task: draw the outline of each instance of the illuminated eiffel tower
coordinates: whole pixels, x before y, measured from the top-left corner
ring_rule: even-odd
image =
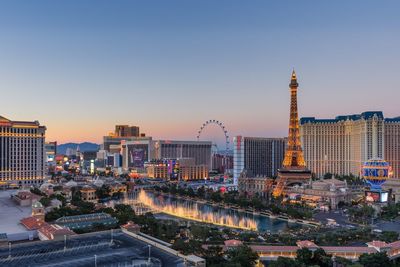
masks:
[[[290,116],[288,140],[282,168],[278,170],[277,184],[272,194],[276,197],[281,196],[285,188],[285,187],[291,184],[302,184],[309,181],[311,177],[311,172],[306,167],[300,139],[299,121],[298,117],[297,96],[298,84],[295,71],[293,70],[291,77],[291,81],[289,85],[291,95]]]

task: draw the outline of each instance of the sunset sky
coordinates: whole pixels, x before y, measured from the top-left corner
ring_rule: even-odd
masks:
[[[139,125],[143,132],[156,138],[194,140],[199,127],[207,119],[217,119],[225,124],[231,136],[237,135],[274,137],[286,135],[289,115],[289,82],[291,71],[295,68],[299,81],[299,115],[331,118],[337,115],[359,113],[368,110],[382,110],[387,117],[400,116],[399,100],[400,96],[400,1],[315,1],[256,1],[216,0],[188,1],[152,1],[50,1],[0,1],[0,88],[1,96],[0,115],[13,120],[38,120],[47,127],[47,140],[61,143],[86,141],[101,142],[102,136],[113,130],[115,124]],[[218,129],[210,127],[203,139],[221,139]]]

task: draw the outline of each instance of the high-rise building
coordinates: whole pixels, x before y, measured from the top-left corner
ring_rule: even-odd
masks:
[[[291,77],[291,81],[289,85],[291,97],[290,112],[289,130],[287,146],[283,163],[283,167],[278,172],[277,184],[274,190],[273,194],[275,197],[281,195],[286,186],[296,183],[300,183],[302,184],[311,179],[311,172],[306,167],[306,162],[305,162],[301,144],[300,135],[298,112],[297,98],[298,84],[296,75],[293,69]]]
[[[177,141],[163,140],[159,140],[155,142],[154,150],[155,149],[155,159],[172,158],[193,158],[196,165],[207,165],[208,169],[212,168],[211,167],[211,152],[212,142],[208,141]]]
[[[115,128],[115,136],[118,137],[139,137],[140,135],[139,127],[138,126],[120,125],[116,125]]]
[[[232,155],[228,155],[216,153],[212,155],[212,170],[217,171],[219,172],[217,173],[223,173],[227,172],[232,171],[233,167],[233,157]]]
[[[128,141],[122,141],[121,145],[122,147],[122,166],[124,169],[135,168],[144,169],[145,162],[149,162],[150,160],[154,159],[154,142],[151,137],[137,137]]]
[[[45,151],[44,147],[45,141],[45,135],[46,127],[40,125],[38,121],[31,122],[23,121],[12,121],[0,116],[0,182],[3,186],[12,185],[41,184],[45,176]]]
[[[394,177],[400,176],[400,117],[394,118],[384,118],[382,111],[369,111],[361,114],[342,116],[338,116],[334,119],[316,119],[313,117],[307,117],[300,120],[301,127],[300,127],[303,145],[305,159],[310,169],[316,176],[320,177],[327,173],[342,175],[352,175],[359,176],[363,163],[371,159],[378,158],[385,159],[392,166]]]
[[[137,138],[141,136],[140,134],[139,127],[137,126],[121,125],[117,125],[116,124],[114,133],[110,133],[109,135],[103,137],[103,142],[102,149],[103,149],[109,152],[116,153],[115,148],[116,146],[120,146],[121,145],[121,141],[133,141]],[[114,150],[112,149],[114,146]]]
[[[279,167],[281,168],[284,157],[286,142],[286,138],[274,138],[252,137],[235,136],[233,140],[234,146],[234,183],[237,184],[238,178],[244,170],[251,176],[261,176],[272,177],[277,175]]]
[[[53,162],[55,161],[55,157],[57,153],[57,142],[45,142],[45,156],[46,154],[45,160],[48,164],[48,162]]]

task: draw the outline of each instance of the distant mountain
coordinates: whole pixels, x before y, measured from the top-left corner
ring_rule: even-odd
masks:
[[[81,152],[90,151],[95,151],[99,150],[100,146],[100,145],[93,143],[87,142],[83,142],[85,143],[68,143],[62,144],[57,146],[57,154],[66,154],[66,152],[68,148],[75,149],[79,146],[79,148]]]

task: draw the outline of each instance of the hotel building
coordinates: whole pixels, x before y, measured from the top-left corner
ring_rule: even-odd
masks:
[[[103,149],[109,152],[116,153],[120,153],[120,149],[121,141],[134,141],[138,138],[141,137],[145,137],[145,134],[140,134],[140,130],[138,126],[120,125],[116,125],[115,127],[115,131],[103,137],[103,141],[102,148]]]
[[[150,162],[151,160],[172,159],[192,158],[194,161],[194,165],[205,165],[208,171],[211,167],[211,150],[212,142],[208,141],[180,141],[158,140],[154,140],[150,137],[135,137],[137,138],[127,141],[121,141],[123,162],[122,166],[124,169],[135,168],[143,169],[146,162]]]
[[[154,150],[156,159],[173,158],[177,159],[182,158],[193,158],[195,161],[195,165],[206,165],[209,170],[211,167],[211,153],[212,141],[176,141],[164,140],[160,140],[155,142]]]
[[[397,177],[400,175],[400,117],[390,119],[384,117],[382,112],[376,111],[370,111],[360,114],[344,116],[339,116],[334,119],[316,119],[312,117],[301,118],[300,123],[300,134],[302,141],[305,160],[309,169],[313,172],[315,176],[320,177],[327,173],[342,175],[348,175],[352,174],[356,176],[360,175],[361,168],[364,162],[373,158],[382,158],[389,162],[392,167],[394,176]]]
[[[277,175],[279,167],[281,168],[285,153],[286,142],[286,138],[273,138],[251,137],[236,136],[233,140],[234,144],[234,183],[237,184],[240,174],[245,170],[251,176],[263,176],[272,177]]]
[[[45,135],[46,127],[40,125],[38,121],[31,122],[23,121],[12,121],[0,116],[0,184],[3,186],[20,186],[30,184],[41,184],[45,176],[45,151],[44,147],[45,141]]]

